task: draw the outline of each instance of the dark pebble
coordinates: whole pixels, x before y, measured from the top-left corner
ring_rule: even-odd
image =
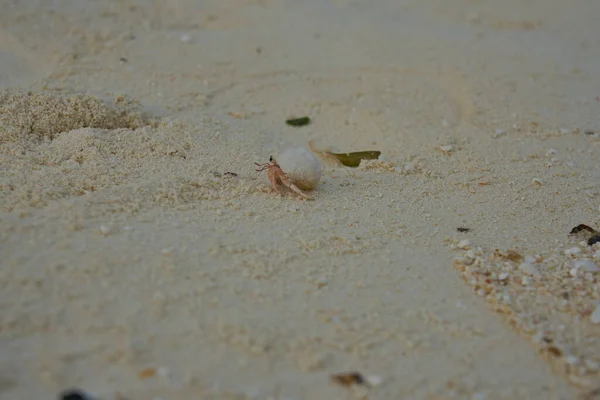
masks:
[[[93,400],[93,397],[92,397],[88,394],[78,389],[70,389],[63,392],[59,395],[59,400]]]

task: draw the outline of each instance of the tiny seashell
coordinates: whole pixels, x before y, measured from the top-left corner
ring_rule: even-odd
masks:
[[[299,189],[310,190],[317,187],[322,174],[322,170],[321,163],[311,151],[302,147],[292,147],[283,151],[276,156],[275,160],[283,171]]]

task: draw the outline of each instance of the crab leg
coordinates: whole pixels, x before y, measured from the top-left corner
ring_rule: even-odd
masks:
[[[303,192],[294,184],[291,181],[288,176],[284,174],[278,176],[279,180],[286,186],[299,195],[303,197],[308,199],[312,199],[312,197]]]

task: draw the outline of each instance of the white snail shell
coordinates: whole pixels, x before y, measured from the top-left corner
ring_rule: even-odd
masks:
[[[321,163],[311,151],[302,147],[292,147],[283,151],[276,156],[275,160],[281,168],[298,188],[306,190],[310,190],[316,188],[319,182],[322,172]]]

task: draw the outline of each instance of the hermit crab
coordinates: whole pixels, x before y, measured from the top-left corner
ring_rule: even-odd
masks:
[[[319,161],[312,152],[305,148],[301,147],[293,147],[285,150],[275,157],[271,156],[268,163],[259,164],[255,163],[258,167],[257,172],[268,170],[268,177],[274,189],[279,193],[283,195],[285,193],[286,187],[291,190],[296,194],[307,199],[313,198],[302,190],[312,190],[318,185],[322,172],[322,168]]]

